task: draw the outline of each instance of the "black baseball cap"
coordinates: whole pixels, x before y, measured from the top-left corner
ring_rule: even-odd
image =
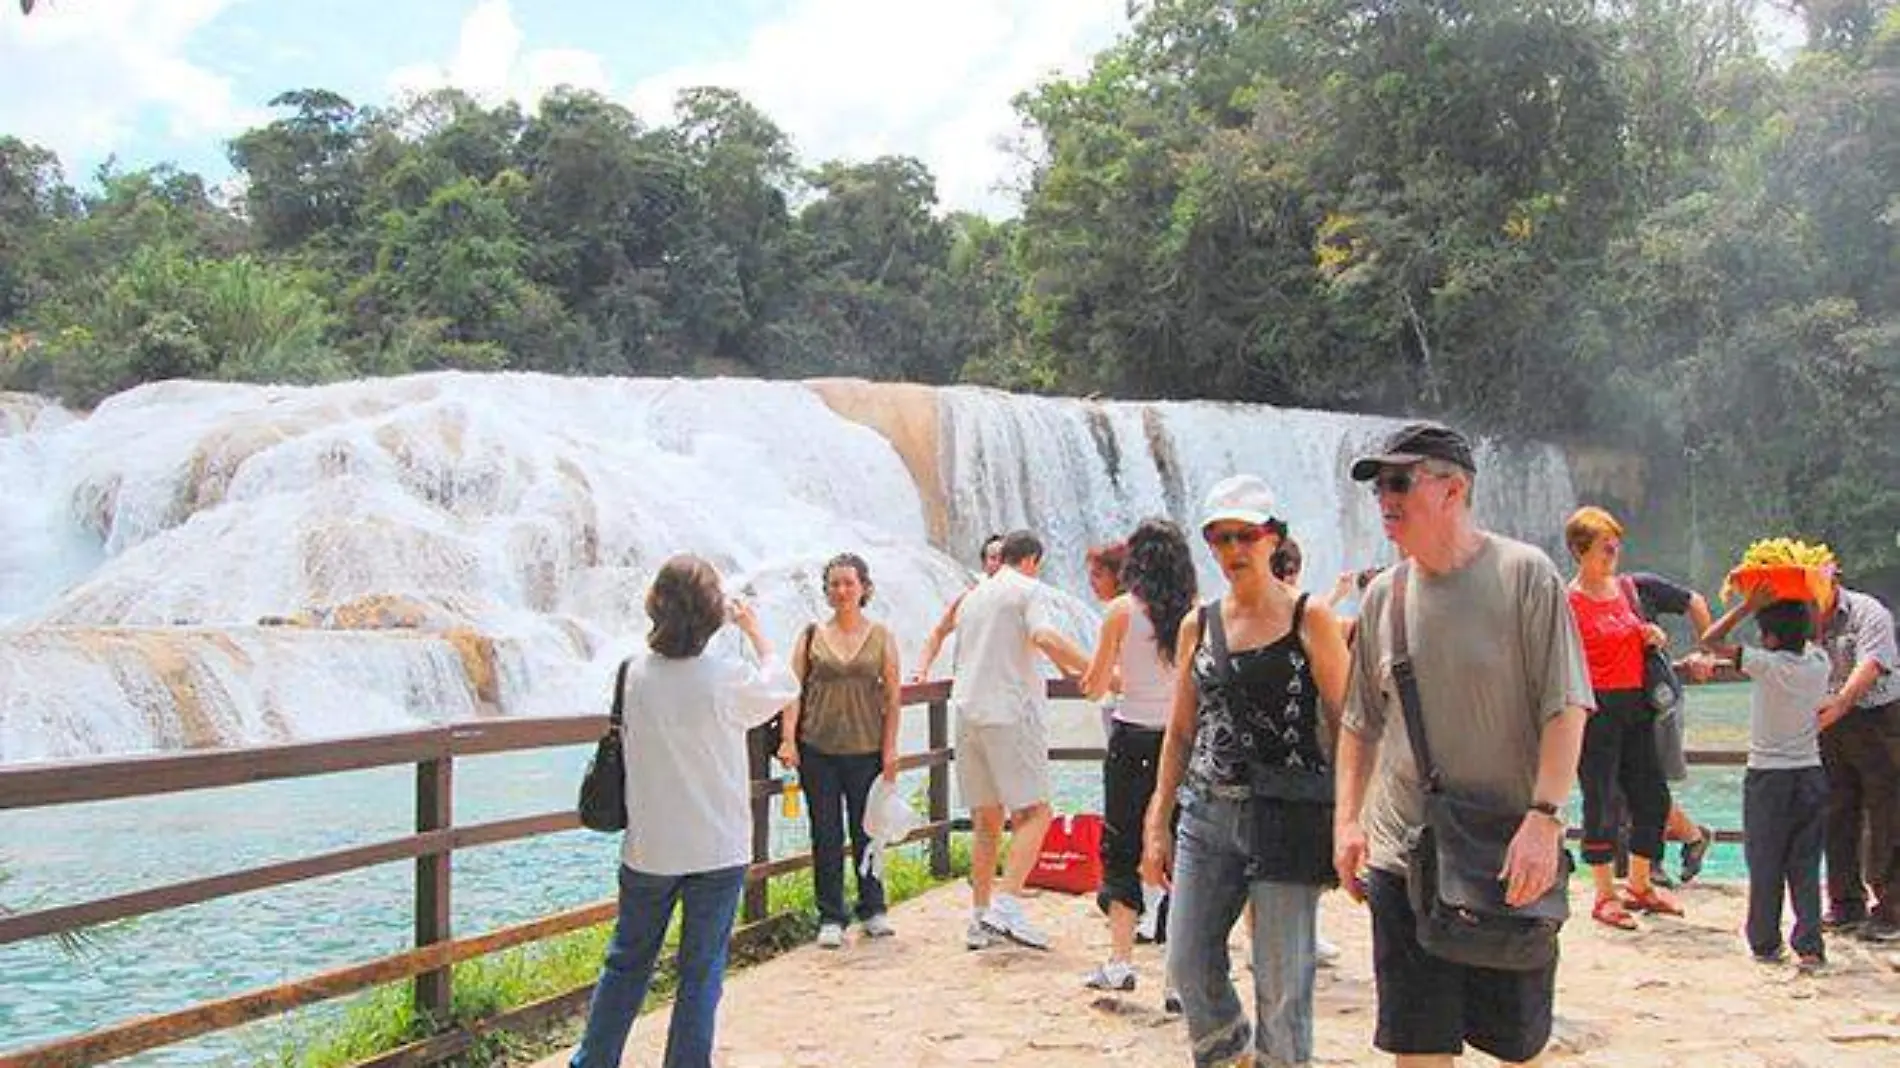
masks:
[[[1378,454],[1362,457],[1354,461],[1349,474],[1354,481],[1364,482],[1375,478],[1382,468],[1411,466],[1428,459],[1447,461],[1475,474],[1476,468],[1470,443],[1459,431],[1435,422],[1415,422],[1403,426],[1385,439]]]

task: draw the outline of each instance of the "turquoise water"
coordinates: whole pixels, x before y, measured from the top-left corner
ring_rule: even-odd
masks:
[[[102,934],[98,949],[75,962],[46,941],[0,948],[0,1053],[406,949],[411,935],[412,864],[404,862],[213,902],[118,924]],[[153,798],[98,803],[51,810],[0,813],[0,864],[12,877],[0,887],[0,900],[16,909],[49,907],[399,836],[411,830],[414,770],[402,767]],[[456,853],[452,920],[458,933],[472,934],[612,896],[618,838],[578,831]],[[457,764],[455,808],[458,824],[520,816],[569,807],[589,746],[467,759]],[[321,1028],[344,1008],[338,1003],[130,1059],[128,1065],[254,1064]],[[1692,746],[1739,745],[1747,723],[1746,686],[1693,688],[1689,718]],[[1681,798],[1696,819],[1724,828],[1740,827],[1740,768],[1696,769]],[[1099,807],[1100,770],[1088,764],[1057,768],[1057,798],[1068,810]],[[804,848],[803,819],[784,820],[775,807],[774,838],[779,852]],[[1720,845],[1712,855],[1709,876],[1738,879],[1743,873],[1739,848]],[[921,792],[922,774],[910,774],[905,789]]]

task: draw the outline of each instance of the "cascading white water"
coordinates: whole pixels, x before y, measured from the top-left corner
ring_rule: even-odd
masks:
[[[759,606],[768,631],[782,646],[823,609],[817,569],[833,553],[852,549],[868,558],[877,588],[872,613],[895,627],[908,658],[948,600],[964,587],[982,534],[1028,525],[1049,545],[1047,577],[1063,590],[1063,626],[1082,639],[1093,635],[1081,553],[1156,514],[1190,525],[1206,488],[1233,471],[1255,471],[1272,482],[1307,553],[1309,584],[1384,556],[1372,502],[1344,477],[1349,458],[1393,424],[1364,417],[1208,403],[1135,404],[1030,398],[965,387],[935,391],[936,456],[909,455],[802,384],[728,380],[676,381],[442,374],[300,389],[178,382],[149,385],[110,399],[83,419],[29,398],[0,400],[0,763],[84,754],[326,736],[471,715],[561,715],[600,708],[611,662],[644,633],[643,585],[667,554],[690,550],[707,557]],[[1479,508],[1495,527],[1549,543],[1573,495],[1562,455],[1547,447],[1486,447]],[[931,545],[927,515],[943,518],[946,544]],[[937,477],[920,491],[920,464]],[[1217,578],[1197,548],[1205,581]]]
[[[1369,451],[1402,421],[1338,413],[1222,403],[1105,403],[1024,397],[988,390],[957,388],[942,391],[945,483],[950,501],[952,549],[972,556],[985,535],[1027,525],[1038,532],[1050,552],[1044,574],[1063,588],[1085,593],[1086,548],[1121,538],[1144,517],[1168,517],[1192,532],[1205,496],[1217,481],[1236,473],[1258,474],[1273,488],[1289,527],[1304,552],[1304,584],[1322,591],[1339,572],[1391,561],[1393,553],[1382,532],[1376,502],[1347,475],[1352,459]],[[1512,446],[1486,441],[1479,445],[1478,515],[1489,528],[1551,549],[1560,542],[1561,525],[1575,498],[1563,453],[1551,446]],[[1220,576],[1211,556],[1197,544],[1196,557],[1204,587],[1211,590]]]

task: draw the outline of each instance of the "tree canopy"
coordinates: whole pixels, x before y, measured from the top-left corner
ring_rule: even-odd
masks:
[[[559,89],[528,111],[446,90],[373,106],[313,86],[275,97],[276,119],[229,142],[242,193],[223,204],[201,177],[167,166],[102,172],[76,189],[46,149],[0,136],[0,384],[86,403],[142,381],[183,376],[299,382],[450,367],[598,374],[835,374],[1132,397],[1203,397],[1455,418],[1479,429],[1643,451],[1663,506],[1651,519],[1676,554],[1705,539],[1704,580],[1742,543],[1771,528],[1826,538],[1861,572],[1900,568],[1900,444],[1893,433],[1900,359],[1900,6],[1892,0],[1786,0],[1807,26],[1808,45],[1784,63],[1763,55],[1748,0],[1151,0],[1084,74],[1025,87],[1016,103],[1035,162],[1016,217],[1001,221],[941,209],[930,169],[911,157],[805,162],[768,114],[728,88],[689,88],[659,125],[596,93]]]

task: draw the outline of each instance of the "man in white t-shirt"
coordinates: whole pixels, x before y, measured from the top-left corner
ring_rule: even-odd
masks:
[[[949,702],[957,723],[956,764],[962,796],[971,809],[975,836],[972,852],[973,917],[965,939],[970,949],[987,948],[998,935],[1035,948],[1047,948],[1048,938],[1027,920],[1020,896],[1051,820],[1046,685],[1037,668],[1038,652],[1071,677],[1086,671],[1087,655],[1055,627],[1049,611],[1050,589],[1038,580],[1043,547],[1033,533],[1019,530],[1003,538],[1001,567],[967,594],[955,610],[959,640],[956,671]],[[1001,886],[992,896],[1004,813],[1009,814],[1013,835]]]

